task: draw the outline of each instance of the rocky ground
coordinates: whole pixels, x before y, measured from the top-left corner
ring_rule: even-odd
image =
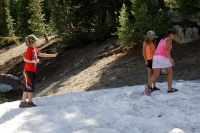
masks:
[[[87,46],[68,49],[64,49],[61,44],[58,43],[54,40],[50,41],[47,45],[39,48],[41,52],[51,53],[60,52],[59,56],[56,58],[40,58],[41,62],[38,66],[39,71],[38,72],[36,82],[36,89],[35,96],[44,96],[51,95],[60,94],[68,92],[83,91],[87,91],[127,86],[139,85],[147,83],[147,73],[141,51],[142,44],[138,46],[138,45],[131,48],[122,50],[118,50],[115,54],[106,54],[111,51],[118,48],[119,41],[117,37],[112,37],[101,43],[97,44],[96,43],[88,44]],[[200,45],[199,40],[193,42],[185,44],[178,44],[174,41],[173,44],[172,57],[174,58],[176,65],[174,68],[174,80],[193,80],[200,79],[200,67],[199,69],[200,61]],[[20,80],[15,80],[7,76],[0,75],[0,83],[8,84],[12,86],[14,89],[6,94],[7,99],[14,100],[21,99],[23,84],[20,82],[23,82],[23,77],[22,73],[23,67],[23,63],[22,54],[19,56],[17,56],[0,66],[1,73],[14,75],[22,79]],[[158,80],[158,82],[162,82],[166,81],[166,75],[161,75]],[[0,54],[13,48],[11,47],[7,48],[5,47],[1,49]],[[105,56],[101,56],[101,58],[96,58],[101,55],[107,55]],[[1,60],[7,57],[1,56]],[[160,88],[165,90],[167,88]],[[16,53],[19,51],[15,51]]]

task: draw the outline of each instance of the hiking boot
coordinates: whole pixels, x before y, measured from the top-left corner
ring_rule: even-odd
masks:
[[[28,103],[28,107],[34,107],[38,105],[36,105],[32,102],[28,102],[27,105]]]
[[[21,108],[25,108],[29,107],[27,102],[21,102],[19,106]]]

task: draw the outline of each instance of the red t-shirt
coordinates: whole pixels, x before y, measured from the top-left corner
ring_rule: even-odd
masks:
[[[39,53],[39,52],[36,48],[30,47],[28,47],[25,53],[24,58],[31,60],[33,60],[37,59],[37,57]],[[37,64],[35,63],[31,63],[25,62],[24,68],[24,72],[25,71],[37,72]]]

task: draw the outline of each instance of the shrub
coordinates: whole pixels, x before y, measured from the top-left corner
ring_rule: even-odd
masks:
[[[179,8],[178,6],[178,8],[179,12],[183,19],[187,19],[192,17],[190,16],[195,16],[195,18],[200,11],[200,1],[198,0],[175,0],[178,1]]]
[[[159,34],[163,34],[171,25],[170,16],[164,11],[160,9],[160,10],[155,8],[153,2],[152,5],[149,5],[149,2],[143,2],[136,0],[131,0],[132,4],[131,15],[128,14],[126,6],[124,4],[120,12],[120,14],[119,21],[120,25],[118,28],[117,34],[123,43],[130,43],[130,41],[132,41],[139,42],[143,40],[144,36],[148,30],[154,30],[159,36]]]
[[[9,45],[15,44],[19,45],[19,41],[17,40],[20,38],[16,37],[0,37],[0,45],[7,45],[11,44]]]
[[[116,34],[118,35],[121,40],[122,44],[126,44],[130,43],[133,39],[133,31],[132,33],[133,27],[133,22],[131,22],[131,20],[129,18],[130,14],[127,12],[127,8],[124,3],[120,12],[119,21],[119,27],[117,27],[117,31]]]

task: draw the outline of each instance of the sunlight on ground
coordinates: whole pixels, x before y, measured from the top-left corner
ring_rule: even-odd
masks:
[[[187,133],[182,130],[178,128],[176,128],[169,132],[170,133]]]
[[[43,89],[39,94],[38,92],[38,96],[42,96],[46,94],[50,95],[50,94],[54,95],[56,94],[60,94],[64,92],[69,92],[82,91],[86,90],[92,86],[97,85],[95,84],[100,84],[101,76],[102,78],[102,73],[104,73],[106,69],[110,67],[114,61],[115,62],[120,56],[124,56],[120,54],[119,55],[115,55],[105,58],[102,59],[97,62],[95,62],[90,66],[85,69],[79,73],[69,78],[64,81],[62,80],[66,77],[63,77],[67,74],[60,74],[59,76],[61,80],[58,81],[53,83],[50,85],[45,89]],[[73,86],[70,88],[68,88],[68,85]],[[98,70],[93,68],[97,68],[98,65]],[[57,92],[55,91],[59,89],[59,91]],[[80,87],[81,84],[81,89]]]
[[[69,113],[64,116],[66,119],[72,119],[76,117],[77,115],[73,113]]]
[[[94,85],[98,83],[99,83],[99,82],[101,78],[102,73],[112,64],[112,62],[116,61],[118,58],[119,57],[115,58],[114,59],[111,55],[111,57],[109,57],[105,59],[99,60],[98,62],[92,63],[94,64],[90,66],[76,75],[70,78],[65,82],[63,82],[63,86],[64,86],[68,87],[67,86],[69,83],[74,86],[74,89],[72,88],[69,89],[75,90],[85,90]],[[79,89],[75,88],[77,87],[77,84],[81,84],[85,82],[88,82],[87,86],[82,86],[82,88],[77,88]],[[95,69],[97,65],[98,66],[98,70],[94,69],[94,67]]]
[[[98,125],[95,119],[89,118],[91,119],[84,120],[84,123],[91,126],[92,125],[93,126]]]

